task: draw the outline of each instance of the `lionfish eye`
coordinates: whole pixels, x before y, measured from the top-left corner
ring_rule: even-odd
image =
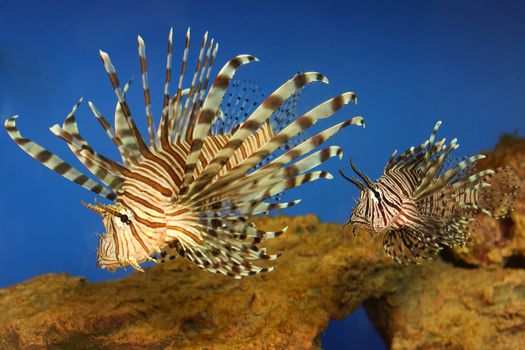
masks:
[[[123,214],[121,214],[120,217],[121,222],[126,224],[127,223],[131,222],[130,221],[127,215]]]

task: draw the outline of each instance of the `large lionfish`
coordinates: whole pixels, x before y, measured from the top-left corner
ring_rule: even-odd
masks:
[[[399,264],[416,263],[424,259],[432,258],[445,246],[465,246],[471,237],[476,215],[480,212],[499,218],[508,214],[518,189],[519,177],[508,167],[475,172],[475,163],[486,156],[479,154],[455,162],[449,155],[460,146],[455,138],[447,145],[443,139],[434,143],[436,132],[442,122],[438,122],[428,140],[416,147],[411,147],[399,156],[395,150],[387,163],[381,177],[375,182],[360,172],[350,159],[351,167],[364,183],[355,178],[349,178],[340,170],[341,175],[360,189],[360,197],[347,224],[352,224],[354,236],[358,227],[370,231],[372,235],[382,235],[385,252]]]
[[[260,104],[253,107],[250,114],[238,106],[234,116],[226,92],[237,69],[258,59],[250,55],[237,55],[223,66],[208,90],[208,83],[219,45],[204,35],[195,70],[189,88],[183,89],[183,79],[186,71],[190,34],[188,28],[176,93],[170,97],[169,89],[172,61],[172,29],[169,35],[162,113],[158,129],[154,129],[144,41],[139,35],[138,43],[149,143],[145,141],[136,125],[125,97],[129,83],[122,88],[115,69],[107,53],[99,52],[117,98],[114,129],[92,102],[88,105],[107,135],[117,147],[122,159],[122,163],[110,159],[95,151],[79,132],[75,116],[79,101],[67,116],[62,126],[54,125],[50,131],[65,141],[77,158],[102,184],[94,181],[52,153],[20,134],[15,123],[17,116],[8,119],[4,124],[12,139],[28,154],[56,173],[115,203],[109,205],[85,204],[88,208],[101,215],[106,231],[100,238],[97,254],[97,264],[112,271],[117,268],[129,266],[142,271],[140,264],[149,261],[163,262],[167,255],[179,253],[203,269],[237,278],[270,270],[274,267],[257,267],[249,261],[260,259],[276,259],[258,246],[261,241],[278,236],[286,230],[267,232],[257,229],[248,217],[295,205],[299,200],[281,203],[274,200],[281,192],[321,178],[333,178],[327,171],[309,171],[331,157],[342,156],[341,148],[334,146],[323,149],[293,162],[319,146],[336,133],[350,125],[364,126],[363,118],[355,117],[335,125],[300,143],[290,143],[292,139],[322,119],[327,118],[357,97],[350,91],[326,101],[299,117],[290,118],[290,113],[282,113],[283,104],[311,82],[328,82],[324,76],[315,72],[297,74],[277,89]],[[250,102],[248,98],[234,97],[234,104]],[[267,160],[279,149],[285,150],[272,160]]]

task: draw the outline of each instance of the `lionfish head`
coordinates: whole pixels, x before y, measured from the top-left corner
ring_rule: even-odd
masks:
[[[369,189],[363,189],[360,193],[360,197],[352,211],[349,222],[354,228],[354,232],[357,227],[368,231],[373,231],[375,232],[378,228],[373,224],[369,214],[370,212],[369,208],[372,208],[373,203],[377,201],[374,192]]]
[[[141,229],[139,225],[134,222],[132,212],[120,204],[113,205],[89,204],[82,202],[84,206],[98,214],[101,215],[106,232],[99,235],[99,244],[97,248],[97,265],[104,269],[114,272],[117,268],[130,266],[139,271],[144,271],[139,265],[144,262],[153,260],[149,255],[154,254],[154,250],[147,247],[143,240],[138,241],[136,232]]]
[[[378,233],[381,229],[373,219],[373,212],[380,198],[376,185],[371,181],[369,177],[363,174],[350,159],[350,165],[354,172],[361,178],[363,182],[354,177],[350,178],[346,176],[342,170],[339,171],[342,177],[356,186],[360,191],[360,196],[353,209],[349,220],[346,224],[350,224],[353,228],[352,232],[355,235],[358,228],[364,229],[373,233]]]

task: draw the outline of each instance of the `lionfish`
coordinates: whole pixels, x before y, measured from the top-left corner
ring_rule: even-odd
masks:
[[[128,266],[143,272],[141,264],[149,261],[160,262],[180,254],[203,269],[237,278],[270,271],[275,267],[260,267],[251,262],[255,260],[275,260],[279,254],[271,255],[258,243],[282,234],[286,229],[275,231],[261,231],[250,220],[251,216],[295,205],[301,200],[279,202],[275,200],[281,192],[316,180],[334,178],[328,171],[309,171],[333,156],[342,157],[342,148],[331,146],[307,155],[335,134],[350,125],[364,126],[363,117],[352,117],[296,144],[292,140],[322,119],[328,118],[345,105],[356,100],[354,92],[347,92],[326,101],[298,117],[282,111],[283,105],[306,85],[315,82],[329,83],[327,78],[318,72],[307,72],[294,75],[259,104],[255,103],[248,115],[249,98],[227,95],[227,90],[236,72],[241,66],[259,60],[251,55],[238,55],[224,65],[208,89],[210,74],[219,45],[204,35],[193,76],[188,88],[183,89],[191,32],[187,31],[176,92],[170,96],[169,88],[172,72],[172,28],[169,33],[162,110],[158,128],[154,127],[144,41],[139,35],[138,44],[149,144],[141,135],[126,100],[129,83],[122,88],[115,68],[106,52],[99,52],[118,101],[116,107],[113,127],[91,101],[89,107],[107,135],[119,151],[122,162],[110,159],[95,151],[79,132],[75,115],[81,100],[75,105],[62,124],[51,127],[52,133],[64,140],[77,158],[100,182],[93,180],[54,154],[21,135],[15,123],[17,115],[6,120],[5,127],[11,138],[28,154],[53,171],[113,203],[82,204],[102,217],[106,232],[100,236],[97,252],[97,265],[110,271]]]
[[[417,147],[411,147],[400,155],[395,150],[387,163],[381,177],[374,182],[360,171],[350,159],[351,167],[363,182],[355,178],[349,178],[340,170],[341,175],[360,189],[360,196],[347,223],[353,226],[354,236],[358,227],[364,229],[375,235],[382,236],[384,249],[389,256],[401,264],[416,263],[434,256],[445,246],[465,246],[471,239],[475,226],[475,218],[481,212],[497,218],[505,217],[511,209],[513,201],[519,187],[519,179],[512,169],[505,167],[494,170],[475,171],[475,164],[486,156],[479,154],[459,160],[449,157],[459,146],[455,138],[447,145],[444,138],[434,143],[437,131],[441,124],[440,120],[435,126],[429,139]]]

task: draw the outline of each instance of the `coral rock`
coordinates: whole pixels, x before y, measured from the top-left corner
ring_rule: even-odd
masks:
[[[258,349],[311,349],[320,347],[320,334],[326,327],[331,318],[342,318],[361,305],[365,299],[382,295],[386,291],[392,291],[405,270],[392,264],[379,245],[373,245],[367,236],[351,238],[343,234],[341,224],[321,224],[315,216],[281,217],[257,220],[258,227],[277,229],[290,226],[285,234],[266,245],[271,252],[282,251],[283,255],[276,261],[276,270],[265,275],[236,280],[201,270],[182,258],[170,263],[149,268],[145,273],[136,273],[115,282],[91,283],[84,279],[63,274],[45,275],[0,291],[0,349],[61,346],[69,348],[89,348]]]
[[[370,318],[391,349],[523,349],[525,342],[525,269],[467,269],[453,266],[439,261],[430,264],[412,267],[408,278],[399,281],[400,290],[376,299],[371,299],[365,302],[365,308]]]

